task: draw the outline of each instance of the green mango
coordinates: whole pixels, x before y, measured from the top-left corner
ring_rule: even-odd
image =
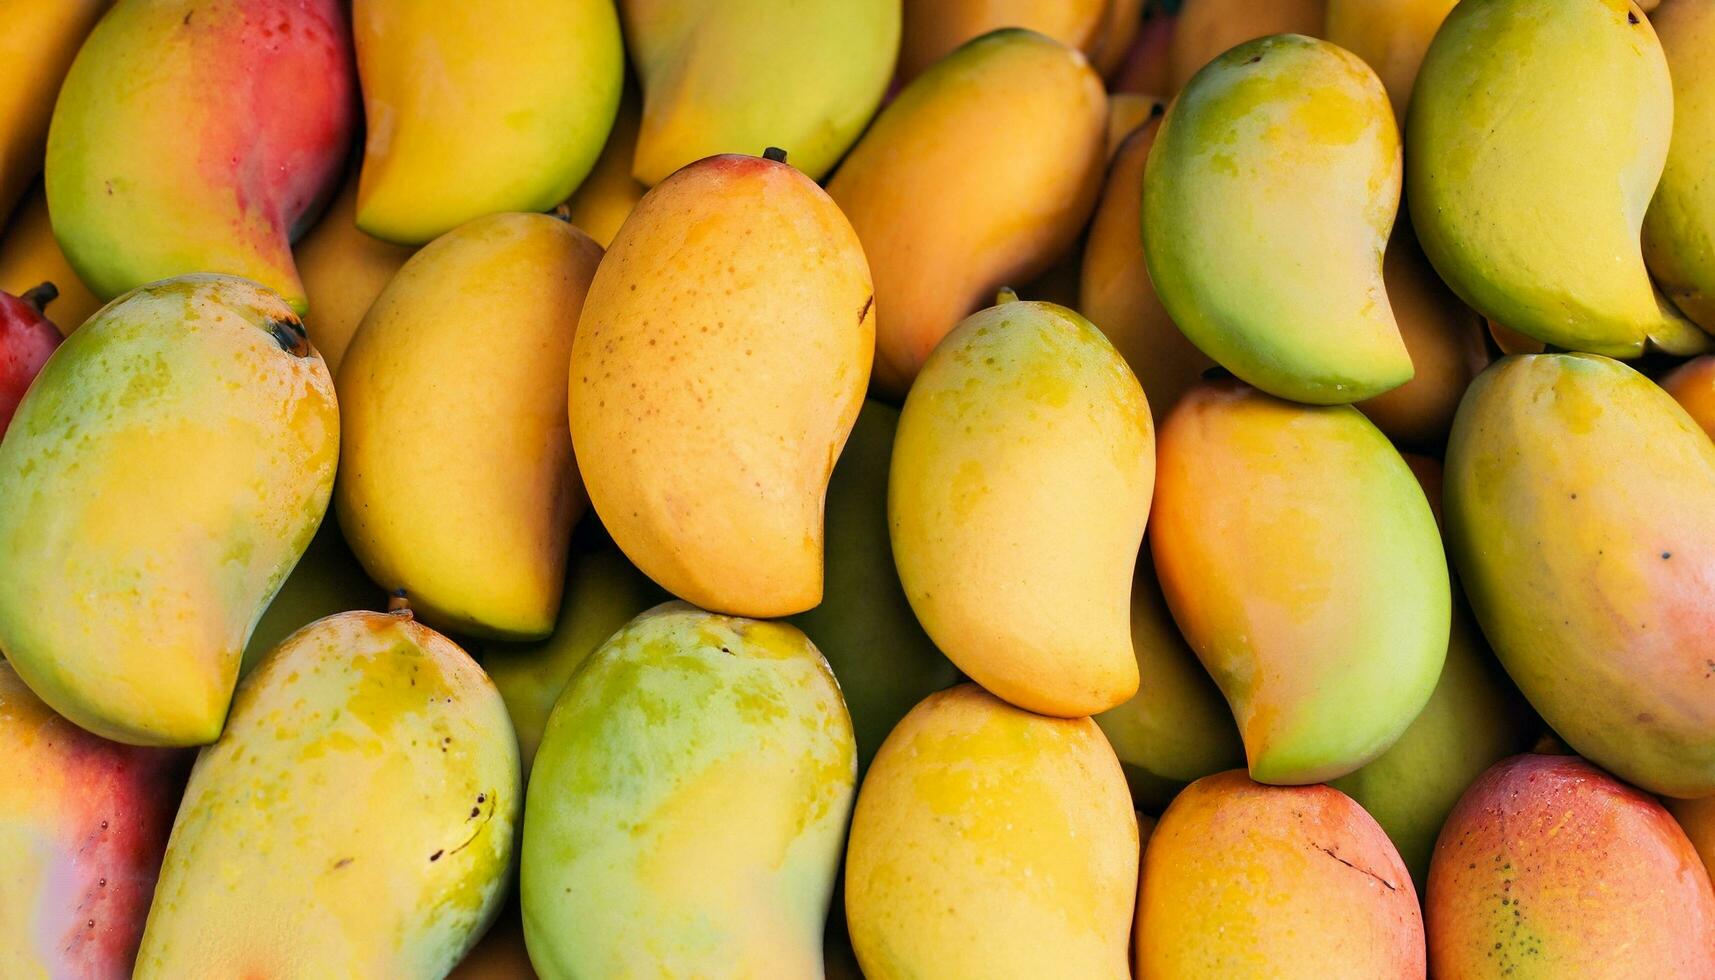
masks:
[[[381,588],[368,578],[346,544],[332,513],[326,516],[307,549],[259,620],[244,650],[239,675],[240,679],[248,675],[262,657],[297,629],[330,615],[351,610],[384,608],[387,600]]]

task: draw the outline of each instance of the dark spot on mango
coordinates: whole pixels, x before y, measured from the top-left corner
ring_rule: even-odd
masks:
[[[1671,552],[1665,551],[1661,553],[1661,557],[1663,560],[1667,560],[1671,558]]]
[[[1627,16],[1628,24],[1633,25],[1637,25],[1639,21],[1634,11],[1628,11]]]
[[[1259,63],[1262,59],[1262,54],[1251,56],[1245,63],[1247,65]]]
[[[297,357],[307,357],[311,353],[306,333],[301,323],[294,318],[273,320],[268,323],[268,330],[283,350]]]
[[[872,293],[866,300],[858,315],[858,323],[862,324],[867,316],[873,305],[874,297]]]
[[[431,863],[439,860],[444,855],[444,850],[438,850],[429,856],[429,860]]]

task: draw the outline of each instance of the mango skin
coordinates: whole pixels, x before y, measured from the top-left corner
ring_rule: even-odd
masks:
[[[1711,876],[1715,878],[1715,797],[1707,797],[1700,800],[1680,800],[1666,799],[1662,801],[1685,833]]]
[[[1411,153],[1405,177],[1413,224],[1426,254],[1453,291],[1481,313],[1521,333],[1557,346],[1621,357],[1638,356],[1661,313],[1639,246],[1640,228],[1667,155],[1674,104],[1667,63],[1648,20],[1631,5],[1614,0],[1578,0],[1550,5],[1525,0],[1480,0],[1456,5],[1434,37],[1419,71],[1405,130]]]
[[[757,617],[779,617],[814,607],[822,596],[823,502],[829,475],[861,406],[874,350],[875,291],[859,238],[827,194],[791,166],[756,157],[725,155],[698,161],[653,188],[628,218],[592,281],[572,352],[568,406],[572,441],[592,505],[627,557],[665,589],[705,609]]]
[[[1668,392],[1706,433],[1715,439],[1715,355],[1707,355],[1690,360],[1677,367],[1659,379],[1659,385]]]
[[[1657,801],[1574,756],[1519,755],[1497,764],[1472,785],[1449,817],[1436,849],[1426,897],[1430,966],[1437,978],[1512,976],[1526,979],[1576,976],[1608,980],[1715,976],[1715,892],[1687,837]]]
[[[1129,586],[1150,508],[1154,467],[1154,429],[1143,392],[1116,350],[1087,319],[1054,304],[1014,301],[985,310],[965,320],[932,354],[905,402],[893,451],[888,496],[890,536],[901,585],[926,632],[962,671],[1008,702],[1039,713],[1074,718],[1112,708],[1135,694],[1139,677],[1129,638]]]
[[[402,614],[357,611],[322,619],[290,636],[241,684],[226,731],[196,762],[174,826],[138,956],[138,980],[191,976],[444,976],[477,941],[504,903],[522,791],[515,740],[498,692],[476,664],[451,641]]]
[[[1415,477],[1383,435],[1354,408],[1302,406],[1284,402],[1234,382],[1207,382],[1185,395],[1161,429],[1150,541],[1164,596],[1186,638],[1228,699],[1244,739],[1251,777],[1264,783],[1312,783],[1337,778],[1369,762],[1393,744],[1428,700],[1441,671],[1450,629],[1450,584],[1435,518]]]
[[[1169,107],[1150,151],[1143,192],[1143,236],[1151,279],[1164,307],[1192,343],[1240,378],[1279,397],[1317,404],[1350,403],[1397,387],[1413,377],[1412,363],[1390,308],[1383,275],[1383,253],[1398,209],[1401,177],[1400,138],[1380,80],[1359,58],[1333,45],[1295,34],[1255,40],[1229,51],[1198,73]]]
[[[526,941],[537,970],[546,978],[594,976],[819,976],[822,936],[855,787],[855,750],[850,722],[831,671],[813,645],[790,625],[719,616],[674,601],[639,615],[588,658],[557,702],[537,756],[526,806],[521,882]]]
[[[302,556],[271,601],[252,631],[244,649],[239,674],[240,679],[247,675],[263,657],[293,632],[318,620],[337,613],[361,609],[384,609],[389,598],[365,573],[346,543],[335,519],[330,515],[325,518]]]
[[[129,977],[189,758],[183,752],[120,745],[87,733],[55,713],[34,696],[6,663],[0,660],[0,740],[8,747],[0,765],[0,932],[0,974],[16,980],[47,980],[54,977]]]
[[[1458,0],[1326,0],[1325,38],[1359,56],[1372,66],[1385,85],[1396,115],[1401,121],[1405,118],[1419,67],[1433,37]]]
[[[1135,976],[1144,979],[1196,976],[1423,978],[1426,961],[1421,912],[1404,865],[1378,824],[1348,796],[1326,786],[1278,787],[1255,784],[1240,770],[1201,778],[1181,793],[1157,822],[1144,855],[1135,942]]]
[[[347,352],[340,374],[344,442],[335,501],[341,528],[368,574],[389,592],[403,588],[425,624],[484,638],[538,639],[551,633],[558,612],[571,527],[584,506],[565,420],[567,369],[582,304],[602,252],[592,239],[565,222],[548,215],[504,214],[481,217],[436,240],[408,261],[372,305]],[[506,315],[495,316],[496,298],[504,298]]]
[[[279,293],[301,314],[308,306],[289,248],[335,187],[356,126],[356,82],[345,15],[336,0],[121,0],[95,25],[64,80],[49,132],[44,178],[55,234],[72,266],[97,295],[107,300],[143,284],[188,273],[215,272],[247,277]]]
[[[1715,650],[1715,445],[1665,392],[1625,365],[1596,355],[1555,354],[1504,357],[1475,381],[1460,406],[1448,447],[1445,490],[1450,550],[1478,620],[1503,665],[1536,710],[1573,749],[1622,778],[1653,792],[1689,798],[1715,793],[1715,678],[1707,668]]]
[[[53,282],[60,294],[48,307],[47,314],[63,335],[68,335],[103,305],[71,268],[53,235],[44,191],[38,182],[25,196],[0,235],[0,290],[17,295],[43,282]]]
[[[1107,102],[1100,79],[1080,54],[1035,32],[1005,28],[969,42],[912,81],[882,111],[827,186],[861,238],[875,276],[877,309],[874,383],[878,396],[900,400],[934,347],[967,315],[989,304],[1000,286],[1026,282],[1047,270],[1073,245],[1096,201],[1102,179]],[[1007,124],[997,125],[994,106],[1007,105]]]
[[[8,557],[8,574],[0,578],[0,647],[31,689],[58,712],[104,738],[140,745],[197,745],[219,736],[248,635],[315,532],[328,504],[339,450],[339,417],[331,380],[285,301],[250,282],[226,276],[196,275],[151,284],[108,305],[62,344],[29,389],[0,448],[0,550]]]
[[[1326,0],[1272,0],[1263,4],[1252,0],[1183,0],[1171,32],[1168,53],[1170,89],[1155,94],[1170,96],[1181,90],[1198,71],[1219,56],[1242,43],[1271,35],[1294,34],[1312,37],[1322,36],[1324,29]]]
[[[1650,272],[1676,307],[1704,328],[1715,328],[1715,194],[1709,183],[1715,163],[1715,79],[1706,62],[1706,54],[1715,43],[1715,5],[1703,0],[1670,0],[1652,13],[1649,20],[1656,33],[1669,69],[1673,91],[1673,127],[1665,164],[1643,223],[1643,253]]]
[[[0,91],[0,220],[11,213],[41,169],[52,108],[63,79],[87,34],[109,5],[111,0],[67,0],[63,2],[12,4],[6,10],[7,29],[0,37],[0,62],[7,65],[7,83]]]
[[[294,257],[313,314],[305,317],[305,330],[336,379],[345,352],[370,306],[415,250],[376,239],[358,229],[354,221],[356,180],[350,178],[319,220],[294,247]]]
[[[1015,708],[971,683],[931,695],[905,717],[883,745],[866,777],[854,816],[845,872],[847,922],[863,974],[872,980],[912,977],[1127,977],[1127,950],[1137,877],[1138,829],[1119,763],[1091,720],[1046,718]]]
[[[623,91],[615,120],[601,153],[589,174],[557,212],[586,233],[605,249],[609,247],[616,234],[647,189],[631,175],[631,163],[636,147],[641,121],[640,97],[634,85],[628,84]]]
[[[1024,28],[1043,35],[1092,57],[1101,40],[1112,0],[981,0],[951,3],[908,0],[904,4],[903,32],[900,40],[898,77],[907,82],[970,40],[1001,28]]]
[[[356,205],[356,223],[364,232],[398,244],[423,244],[471,220],[496,212],[543,212],[567,198],[591,171],[613,124],[621,93],[624,65],[619,22],[612,0],[498,0],[480,5],[427,5],[408,0],[354,0],[351,15],[368,129]]]

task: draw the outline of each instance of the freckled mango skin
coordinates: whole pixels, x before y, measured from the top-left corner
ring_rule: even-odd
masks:
[[[1690,798],[1715,793],[1715,571],[1715,445],[1669,396],[1631,368],[1595,354],[1508,356],[1477,378],[1461,403],[1448,448],[1445,491],[1450,550],[1475,613],[1502,664],[1542,717],[1573,749],[1619,777],[1654,792]]]
[[[1660,41],[1673,84],[1673,127],[1666,162],[1643,223],[1643,251],[1649,270],[1675,305],[1703,328],[1715,328],[1715,181],[1715,79],[1706,56],[1715,44],[1715,4],[1704,0],[1672,0],[1664,3],[1648,18]]]
[[[475,944],[504,903],[521,797],[517,745],[500,696],[482,670],[453,642],[402,614],[355,611],[322,619],[287,638],[240,686],[225,733],[197,759],[174,825],[138,958],[136,977],[443,977]]]
[[[905,403],[893,451],[888,498],[890,536],[901,585],[926,632],[962,671],[1005,700],[1038,713],[1076,718],[1112,708],[1135,694],[1139,679],[1129,637],[1129,588],[1150,507],[1154,471],[1154,426],[1141,388],[1113,346],[1084,317],[1054,304],[1014,300],[966,318],[931,355]]]
[[[756,617],[779,617],[814,607],[822,596],[823,504],[830,473],[861,407],[874,354],[875,292],[860,240],[834,202],[813,182],[789,165],[756,157],[723,155],[692,163],[649,191],[622,227],[590,286],[571,356],[569,410],[572,442],[591,502],[617,544],[640,569],[670,592],[705,609]]]
[[[31,689],[58,712],[102,737],[139,745],[196,745],[213,741],[221,731],[247,638],[269,602],[308,545],[326,510],[339,451],[339,413],[325,365],[307,344],[289,351],[280,342],[303,338],[295,315],[282,299],[251,282],[224,276],[194,275],[152,284],[111,303],[64,342],[32,385],[0,446],[0,549],[8,571],[0,580],[0,647]]]
[[[1119,980],[1128,976],[1127,950],[1137,882],[1138,826],[1118,760],[1092,720],[1047,718],[1012,707],[972,683],[928,697],[902,720],[883,745],[866,777],[854,816],[845,872],[847,922],[863,974],[871,980],[920,977],[1102,977]]]
[[[1660,379],[1659,385],[1669,393],[1706,433],[1715,439],[1715,355],[1705,355],[1682,364]]]
[[[1635,7],[1620,0],[1570,0],[1559,4],[1524,0],[1476,0],[1455,5],[1431,43],[1417,77],[1407,121],[1407,195],[1415,228],[1425,253],[1451,288],[1476,310],[1520,333],[1562,347],[1622,357],[1637,356],[1661,314],[1639,245],[1640,228],[1666,158],[1674,108],[1667,64],[1650,23]]]
[[[1450,816],[1437,844],[1426,896],[1429,960],[1434,976],[1448,980],[1507,976],[1527,980],[1575,977],[1605,980],[1715,976],[1715,890],[1685,834],[1657,801],[1574,756],[1519,755],[1498,763],[1472,785]]]
[[[1425,948],[1419,902],[1402,861],[1377,823],[1349,797],[1326,786],[1278,787],[1255,784],[1240,770],[1202,778],[1180,793],[1156,824],[1143,857],[1135,946],[1135,976],[1141,980],[1187,977],[1252,977],[1372,980],[1406,980],[1425,976]]]
[[[790,625],[720,616],[673,601],[638,616],[589,657],[557,702],[535,761],[526,807],[521,879],[525,935],[536,970],[545,978],[690,976],[821,977],[822,937],[855,787],[855,750],[851,724],[833,675],[812,643]]]
[[[64,80],[50,126],[45,163],[46,190],[57,240],[82,279],[104,300],[158,279],[190,273],[215,272],[246,277],[277,291],[301,314],[308,305],[289,247],[337,184],[356,124],[356,81],[345,14],[337,0],[121,0],[96,24]]]
[[[1144,248],[1152,281],[1164,307],[1192,343],[1240,378],[1279,397],[1316,404],[1347,403],[1394,389],[1414,376],[1412,363],[1391,310],[1383,274],[1383,253],[1397,213],[1401,179],[1400,136],[1380,80],[1358,57],[1331,44],[1295,34],[1250,41],[1217,58],[1188,84],[1164,115],[1145,172],[1142,211]]]

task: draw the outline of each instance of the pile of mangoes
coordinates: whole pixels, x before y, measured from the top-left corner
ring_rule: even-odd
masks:
[[[0,474],[0,978],[528,977],[1213,978],[1715,978],[1715,120],[1715,0],[445,0],[16,0],[0,12]]]

